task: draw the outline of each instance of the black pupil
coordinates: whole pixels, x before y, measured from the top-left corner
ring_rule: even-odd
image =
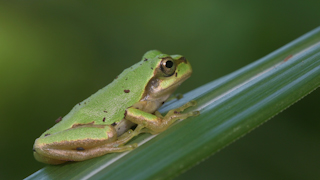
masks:
[[[167,61],[165,66],[168,68],[171,68],[173,66],[173,62],[171,61]]]

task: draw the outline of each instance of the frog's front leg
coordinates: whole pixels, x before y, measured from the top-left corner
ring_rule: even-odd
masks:
[[[170,110],[164,117],[157,111],[153,114],[146,112],[142,110],[138,109],[134,106],[127,109],[125,115],[125,119],[126,119],[135,123],[143,126],[149,129],[145,130],[140,131],[142,132],[148,132],[154,134],[160,133],[161,132],[165,130],[173,123],[177,120],[180,119],[185,119],[191,116],[195,116],[199,115],[199,111],[195,111],[186,113],[180,113],[183,111],[187,108],[191,106],[193,106],[197,103],[195,101],[191,101],[178,108]]]
[[[127,145],[123,145],[135,136],[139,134],[139,130],[135,131],[129,130],[118,138],[116,131],[113,126],[93,125],[85,125],[63,131],[43,137],[36,139],[34,147],[34,155],[37,160],[49,164],[59,164],[63,163],[67,161],[81,161],[89,159],[103,155],[108,153],[117,152],[121,152],[134,149],[138,144]],[[65,137],[65,139],[60,142],[59,137]]]

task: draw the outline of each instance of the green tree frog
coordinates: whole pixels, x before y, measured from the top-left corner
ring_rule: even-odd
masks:
[[[109,153],[131,150],[137,147],[137,144],[125,145],[129,140],[141,133],[148,133],[157,134],[167,129],[176,120],[198,115],[199,111],[184,113],[180,113],[185,109],[196,104],[194,100],[178,108],[170,110],[164,117],[156,110],[162,105],[181,83],[191,76],[192,70],[190,63],[182,55],[168,55],[156,50],[151,50],[146,53],[140,62],[126,69],[111,83],[75,106],[66,116],[58,119],[58,123],[48,130],[35,140],[33,149],[35,159],[41,162],[49,164],[60,164],[69,161],[82,161],[103,155]]]

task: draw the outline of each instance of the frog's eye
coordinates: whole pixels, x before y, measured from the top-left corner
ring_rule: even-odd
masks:
[[[169,76],[173,75],[176,69],[176,68],[175,64],[171,58],[166,58],[162,60],[161,63],[161,70],[165,75]]]

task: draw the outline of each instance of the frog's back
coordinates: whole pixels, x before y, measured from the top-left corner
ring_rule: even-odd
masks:
[[[94,122],[94,124],[101,125],[108,125],[114,122],[118,122],[124,117],[125,109],[131,106],[142,98],[146,85],[153,76],[154,70],[153,70],[156,65],[160,60],[157,57],[152,59],[144,59],[132,66],[126,69],[111,83],[80,103],[75,106],[60,122],[44,133],[43,135],[47,133],[51,134],[57,132],[70,128],[76,124],[85,124]]]

